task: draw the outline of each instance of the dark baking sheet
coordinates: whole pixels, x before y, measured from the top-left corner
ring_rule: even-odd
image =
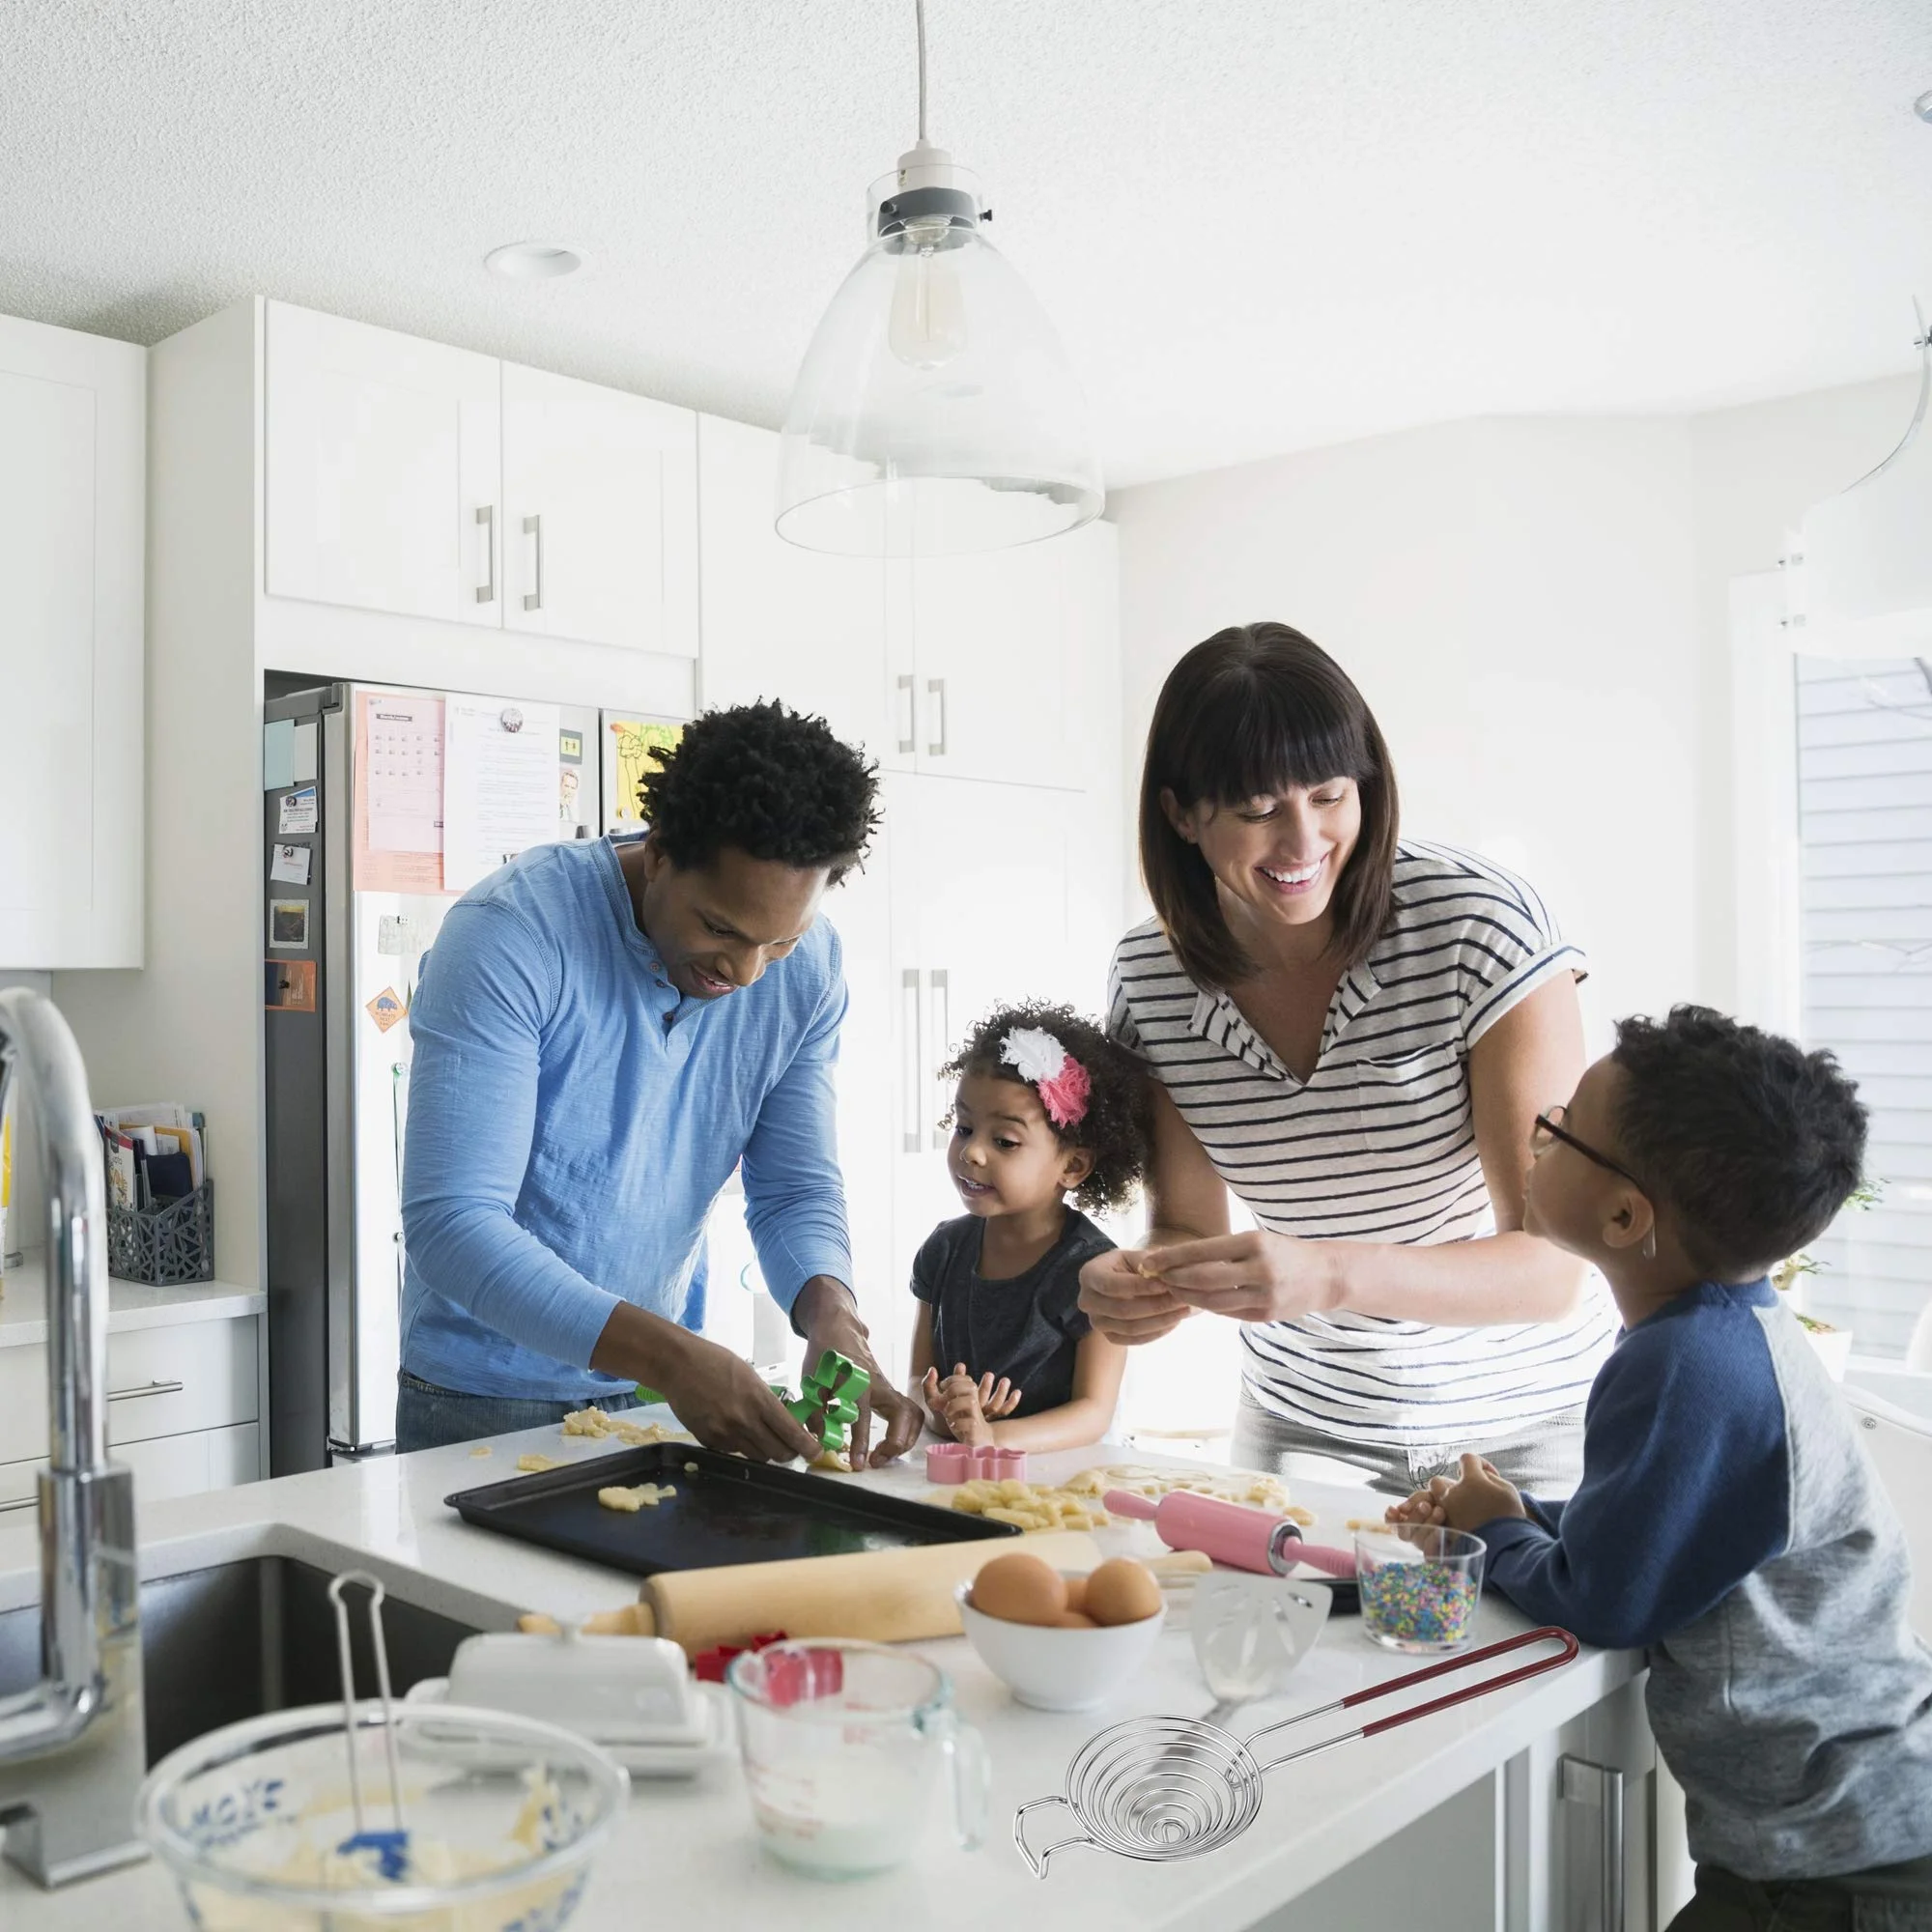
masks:
[[[675,1441],[595,1455],[562,1467],[450,1494],[444,1501],[470,1523],[636,1575],[1016,1536],[1022,1532],[1011,1525],[780,1466],[760,1463]],[[596,1500],[600,1488],[669,1484],[677,1494],[635,1513],[608,1510]]]

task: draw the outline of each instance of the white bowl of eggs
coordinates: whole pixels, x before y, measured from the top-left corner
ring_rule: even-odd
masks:
[[[1037,1557],[1017,1551],[992,1559],[956,1594],[966,1636],[980,1658],[1021,1703],[1049,1712],[1086,1711],[1097,1707],[1146,1661],[1164,1627],[1165,1609],[1158,1582],[1145,1565],[1128,1558],[1112,1559],[1086,1576],[1055,1571]]]

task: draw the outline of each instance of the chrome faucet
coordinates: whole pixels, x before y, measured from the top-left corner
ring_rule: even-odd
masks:
[[[0,1110],[15,1078],[38,1114],[39,1145],[47,1196],[46,1285],[51,1429],[48,1467],[38,1477],[42,1579],[42,1681],[33,1689],[0,1699],[0,1819],[7,1857],[45,1888],[83,1878],[142,1857],[133,1809],[145,1764],[132,1473],[108,1463],[105,1450],[105,1339],[108,1304],[103,1153],[87,1094],[84,1065],[72,1035],[51,1003],[24,989],[0,991]]]

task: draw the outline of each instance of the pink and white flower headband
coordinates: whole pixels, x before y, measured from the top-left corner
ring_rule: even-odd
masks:
[[[1002,1061],[1015,1067],[1023,1080],[1035,1088],[1051,1122],[1062,1130],[1076,1126],[1087,1113],[1091,1090],[1090,1074],[1054,1035],[1038,1028],[1015,1028],[1006,1036],[1001,1048]]]

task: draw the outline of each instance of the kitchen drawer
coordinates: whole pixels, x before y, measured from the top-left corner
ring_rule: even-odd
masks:
[[[107,1342],[108,1442],[121,1444],[255,1422],[259,1415],[256,1317],[221,1319],[111,1334]],[[0,1349],[0,1463],[44,1459],[48,1438],[45,1347]]]
[[[113,1461],[134,1471],[136,1508],[157,1501],[228,1488],[258,1479],[260,1473],[259,1426],[252,1422],[232,1427],[132,1442],[116,1449]],[[37,1472],[43,1463],[31,1461],[0,1464],[0,1527],[31,1512],[37,1501]]]

